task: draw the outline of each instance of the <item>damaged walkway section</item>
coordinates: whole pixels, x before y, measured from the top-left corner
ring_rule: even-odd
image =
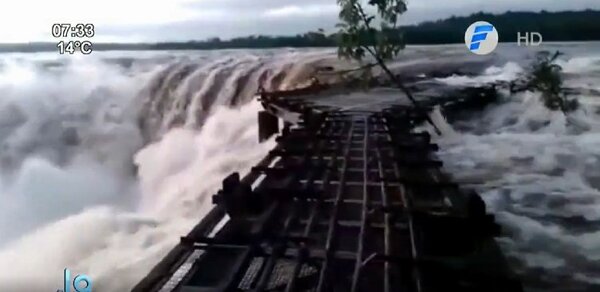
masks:
[[[514,277],[494,239],[500,232],[493,215],[487,213],[485,204],[478,194],[461,188],[442,172],[443,163],[434,156],[439,147],[432,143],[429,133],[414,133],[414,128],[426,119],[423,113],[405,105],[392,106],[380,111],[340,111],[276,94],[263,94],[261,100],[267,111],[260,113],[261,140],[278,132],[278,117],[295,116],[294,121],[287,120],[281,134],[276,138],[277,146],[244,179],[235,173],[224,179],[222,190],[213,197],[215,208],[132,291],[160,291],[477,291],[522,292],[521,283]]]

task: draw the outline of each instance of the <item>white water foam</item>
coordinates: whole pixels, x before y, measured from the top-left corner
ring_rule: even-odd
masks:
[[[237,110],[224,108],[219,109],[209,118],[201,131],[174,129],[167,133],[160,142],[147,146],[136,155],[136,162],[139,166],[140,185],[143,193],[143,203],[138,212],[124,212],[112,206],[96,206],[41,228],[12,243],[0,252],[0,291],[45,291],[61,285],[61,270],[67,266],[75,272],[84,272],[94,279],[94,291],[126,291],[142,278],[156,262],[177,243],[179,237],[187,233],[193,226],[213,206],[209,197],[219,189],[222,178],[234,171],[246,171],[266,154],[273,146],[272,142],[258,144],[256,115],[260,107],[256,101]]]
[[[132,180],[133,176],[131,157],[142,145],[142,140],[136,125],[136,111],[130,106],[131,96],[140,89],[136,84],[145,80],[145,76],[130,77],[123,74],[116,68],[94,60],[65,62],[59,74],[38,64],[9,59],[4,62],[0,77],[0,148],[0,235],[0,246],[43,224],[77,213],[90,204],[117,204],[127,208],[137,193],[136,187]]]
[[[0,222],[14,234],[0,249],[0,291],[53,291],[61,286],[62,269],[69,267],[73,272],[92,275],[95,291],[126,291],[141,279],[162,257],[210,208],[209,198],[220,186],[221,179],[232,171],[249,169],[273,144],[257,144],[256,112],[260,107],[255,103],[243,107],[265,71],[267,87],[290,88],[311,74],[310,66],[297,62],[307,56],[309,63],[321,64],[319,54],[331,59],[331,53],[268,52],[260,56],[236,53],[232,60],[225,51],[196,56],[192,53],[133,53],[138,59],[126,70],[114,64],[121,61],[102,62],[93,58],[71,61],[59,60],[45,64],[44,76],[23,57],[1,60],[0,87],[0,140],[11,147],[1,152],[0,205],[21,217],[1,217],[11,213],[0,213]],[[479,187],[488,202],[515,236],[503,240],[516,255],[526,257],[529,266],[541,265],[550,269],[561,266],[576,267],[575,278],[591,282],[599,279],[587,269],[597,253],[598,231],[582,232],[552,221],[561,216],[579,214],[590,220],[598,217],[594,182],[598,167],[595,108],[589,102],[575,117],[590,129],[583,131],[564,126],[564,118],[544,111],[534,95],[522,95],[509,103],[487,112],[467,131],[459,130],[451,142],[442,138],[444,160],[454,173],[465,173],[463,180]],[[149,111],[142,118],[156,118],[160,126],[148,132],[154,142],[135,155],[140,182],[134,181],[131,158],[142,144],[135,113],[147,101],[156,101],[158,111]],[[195,112],[185,105],[192,100],[189,94],[202,91],[207,95],[196,96],[196,103],[209,102],[213,105],[200,121],[204,128],[180,128]],[[507,72],[492,68],[483,76],[488,79],[506,78],[515,67],[506,65]],[[153,94],[136,94],[141,86],[160,85]],[[216,62],[247,60],[224,71]],[[232,83],[241,90],[236,103],[229,99]],[[211,70],[221,71],[214,83],[204,81]],[[29,230],[18,230],[26,219],[31,221]],[[550,194],[537,197],[532,189],[546,191]],[[555,165],[566,165],[563,178]],[[538,214],[554,216],[549,220],[537,218]],[[549,247],[546,240],[555,240],[559,245]],[[235,109],[224,109],[221,105],[235,104]],[[164,74],[171,81],[157,82]],[[537,156],[529,169],[530,156]],[[185,66],[196,67],[185,73]],[[65,209],[57,211],[55,204]],[[214,86],[214,90],[202,90]]]
[[[523,68],[519,64],[512,62],[508,62],[502,67],[493,66],[486,69],[482,75],[475,76],[453,75],[449,77],[441,78],[434,79],[445,84],[452,85],[474,86],[481,85],[498,81],[509,81],[513,80],[517,77],[523,72]]]
[[[465,121],[457,121],[453,124],[460,130],[438,138],[438,142],[441,146],[440,156],[446,163],[446,170],[454,175],[459,182],[477,189],[504,228],[506,233],[501,241],[506,251],[526,269],[522,271],[528,281],[537,277],[547,278],[544,282],[572,291],[583,289],[580,282],[595,283],[600,279],[598,260],[600,260],[600,232],[597,226],[600,219],[600,127],[597,103],[593,98],[580,97],[582,108],[567,118],[560,112],[549,111],[543,104],[539,94],[527,92],[508,97],[508,101],[503,104],[494,106]],[[465,84],[474,81],[490,81],[489,69],[485,76],[472,78],[464,77],[459,83]],[[504,67],[505,72],[496,72],[493,76],[508,76],[518,71],[513,65]],[[544,271],[542,276],[530,274],[536,268]],[[566,64],[576,64],[580,61],[571,61]],[[459,80],[454,77],[450,83]]]
[[[272,148],[273,142],[258,144],[257,113],[261,106],[256,102],[248,103],[258,87],[258,79],[267,71],[266,84],[289,87],[310,73],[310,65],[297,62],[303,54],[292,53],[297,59],[287,59],[285,53],[269,59],[264,55],[246,54],[237,59],[225,56],[212,58],[201,55],[189,57],[140,59],[128,67],[121,64],[125,60],[108,58],[62,59],[52,56],[33,61],[23,56],[5,56],[1,59],[0,84],[0,209],[0,291],[54,291],[61,287],[63,268],[69,268],[75,273],[87,273],[94,281],[94,291],[126,291],[138,282],[213,206],[209,196],[216,192],[223,178],[234,171],[245,172]],[[156,118],[160,126],[165,120],[196,111],[191,107],[180,106],[194,100],[206,110],[201,121],[154,129],[165,133],[147,131],[155,142],[141,149],[146,138],[138,127],[145,118]],[[147,101],[154,102],[158,111],[147,111]],[[215,77],[211,81],[204,78],[212,73]],[[309,59],[316,60],[314,51]]]
[[[557,61],[557,64],[560,65],[565,73],[581,73],[600,72],[600,56],[596,56],[592,55],[593,56],[580,57],[576,57],[570,58],[566,60],[564,58]]]

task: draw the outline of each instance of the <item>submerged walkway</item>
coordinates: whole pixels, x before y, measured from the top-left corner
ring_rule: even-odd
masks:
[[[277,146],[242,180],[237,173],[225,178],[222,191],[214,196],[215,207],[148,276],[134,288],[134,292],[169,291],[447,291],[522,291],[520,283],[513,277],[503,256],[494,239],[500,230],[492,215],[486,213],[484,201],[475,193],[463,190],[441,171],[442,163],[434,158],[437,148],[427,133],[413,133],[413,127],[423,121],[423,116],[407,106],[393,106],[381,111],[339,111],[313,106],[304,101],[277,94],[263,94],[262,101],[268,112],[260,113],[261,138],[265,139],[277,131],[277,119],[274,115],[299,117],[297,125],[287,123],[277,141]]]

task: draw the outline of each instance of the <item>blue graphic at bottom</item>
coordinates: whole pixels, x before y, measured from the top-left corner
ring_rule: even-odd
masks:
[[[76,275],[71,283],[71,271],[65,267],[64,272],[63,284],[63,288],[56,291],[59,292],[71,292],[71,286],[74,290],[74,292],[92,292],[92,281],[90,277],[86,275],[82,274]]]

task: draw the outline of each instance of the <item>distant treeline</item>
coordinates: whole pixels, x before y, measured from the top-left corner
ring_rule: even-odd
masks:
[[[407,44],[437,44],[460,43],[464,42],[464,32],[471,23],[482,20],[494,24],[498,31],[502,42],[516,42],[518,32],[538,32],[542,34],[545,41],[583,41],[600,40],[600,11],[587,10],[583,11],[549,12],[508,12],[501,14],[478,13],[463,17],[451,17],[447,19],[407,26],[400,28]],[[337,34],[326,34],[320,30],[292,36],[253,36],[241,37],[225,40],[214,38],[202,41],[151,43],[133,44],[105,43],[94,43],[94,50],[179,50],[186,49],[195,50],[251,48],[306,47],[332,47],[337,45]],[[57,50],[55,43],[30,43],[26,44],[0,44],[0,52],[29,52]]]

